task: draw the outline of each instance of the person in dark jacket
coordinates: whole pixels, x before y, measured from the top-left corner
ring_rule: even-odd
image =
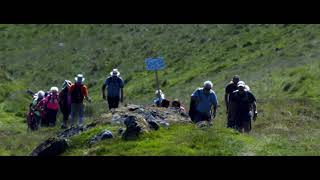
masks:
[[[60,93],[59,94],[59,101],[60,111],[62,112],[63,116],[63,120],[61,128],[64,129],[66,129],[68,127],[67,124],[69,117],[71,113],[71,96],[69,94],[69,88],[71,87],[72,83],[71,81],[67,80],[65,80],[62,86],[62,89]]]
[[[123,94],[124,82],[122,78],[120,76],[120,71],[119,73],[118,69],[113,69],[113,71],[109,74],[112,75],[108,77],[102,87],[102,93],[103,99],[108,101],[109,109],[118,108],[119,104],[119,100],[121,102],[123,102]],[[105,91],[107,88],[107,97],[106,99]]]
[[[249,133],[251,130],[251,116],[254,121],[255,121],[257,117],[256,100],[255,96],[249,91],[245,90],[245,84],[239,82],[237,86],[238,86],[238,90],[237,90],[230,94],[230,104],[233,104],[234,108],[233,108],[231,113],[232,115],[232,119],[235,123],[235,130],[236,128],[239,132],[243,132]]]
[[[240,81],[240,77],[237,75],[235,75],[230,83],[226,86],[225,91],[225,102],[226,106],[227,122],[227,127],[229,128],[233,128],[235,127],[235,123],[231,117],[233,115],[231,114],[233,106],[231,105],[229,100],[230,98],[230,94],[234,92],[234,91],[238,89],[237,83]]]

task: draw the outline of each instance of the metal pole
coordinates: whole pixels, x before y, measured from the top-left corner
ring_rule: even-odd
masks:
[[[161,98],[160,91],[160,87],[158,79],[158,74],[156,69],[155,73],[156,83],[157,84],[158,96],[159,100]]]

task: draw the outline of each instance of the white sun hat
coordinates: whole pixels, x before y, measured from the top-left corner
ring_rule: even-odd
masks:
[[[45,92],[41,90],[37,93],[37,98],[43,98],[45,96]]]
[[[117,70],[119,69],[113,69],[110,73],[111,76],[119,76],[120,74],[121,73]]]
[[[51,87],[50,91],[53,92],[59,93],[57,92],[59,91],[58,87]]]
[[[85,81],[85,79],[83,75],[84,74],[78,74],[75,78],[76,83],[77,82],[80,82],[81,83]]]
[[[239,81],[237,84],[238,87],[245,87],[245,85],[244,81]]]

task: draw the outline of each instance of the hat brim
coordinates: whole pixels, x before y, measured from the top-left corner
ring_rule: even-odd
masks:
[[[116,76],[119,76],[120,74],[120,72],[116,72],[118,73],[114,75]],[[110,75],[113,76],[114,76],[113,72],[110,72]]]
[[[75,81],[78,82],[78,77],[75,77]],[[85,77],[84,79],[83,77],[81,82],[84,82],[85,81]]]

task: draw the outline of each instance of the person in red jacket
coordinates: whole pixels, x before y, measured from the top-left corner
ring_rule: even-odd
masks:
[[[56,119],[59,108],[59,91],[57,87],[52,87],[49,94],[44,100],[45,107],[46,113],[46,118],[49,124],[49,126],[55,126],[56,122]]]

